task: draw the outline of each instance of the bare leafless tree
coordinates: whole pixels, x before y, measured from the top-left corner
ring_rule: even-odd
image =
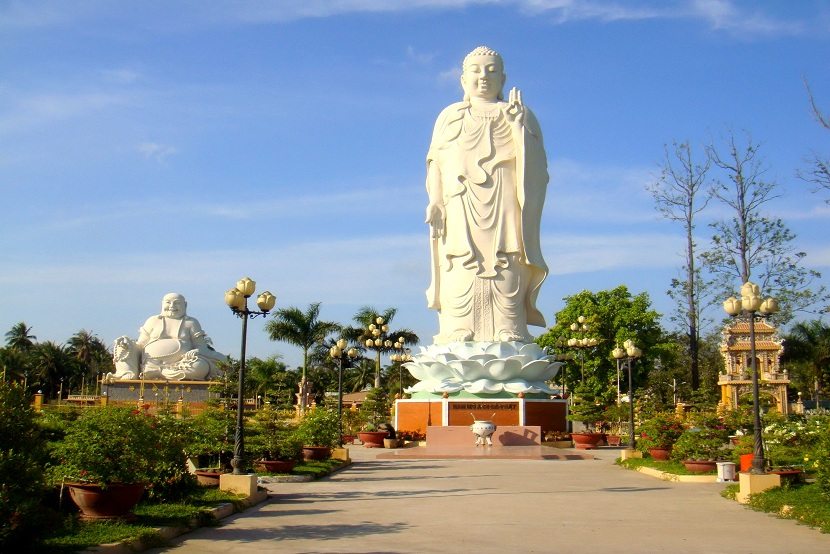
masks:
[[[707,175],[711,165],[711,160],[706,150],[702,160],[696,160],[689,142],[675,143],[664,146],[664,158],[658,180],[647,187],[655,202],[655,207],[665,219],[679,223],[685,232],[685,258],[680,278],[673,279],[668,294],[678,302],[679,309],[674,319],[683,326],[687,335],[690,361],[691,385],[694,391],[700,387],[699,360],[701,297],[707,284],[703,279],[697,264],[698,256],[695,238],[696,217],[707,205],[713,196],[707,185]]]
[[[830,159],[814,153],[809,160],[809,167],[805,170],[799,170],[797,173],[798,177],[817,186],[814,192],[822,190],[830,191]],[[804,82],[810,103],[812,113],[817,122],[825,129],[830,130],[830,117],[826,115],[818,106],[814,96],[807,80],[805,78]],[[824,201],[830,205],[830,197]]]

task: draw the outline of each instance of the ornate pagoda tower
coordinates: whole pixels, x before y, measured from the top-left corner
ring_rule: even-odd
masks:
[[[735,322],[724,327],[720,350],[724,359],[725,371],[719,375],[718,384],[721,388],[721,398],[718,409],[736,409],[740,398],[746,395],[752,396],[751,350],[749,324],[748,320],[739,318]],[[778,336],[777,329],[761,317],[755,321],[755,335],[756,365],[758,369],[760,395],[773,398],[772,408],[784,414],[789,412],[787,389],[789,378],[787,372],[780,367],[780,357],[783,352],[783,340]]]

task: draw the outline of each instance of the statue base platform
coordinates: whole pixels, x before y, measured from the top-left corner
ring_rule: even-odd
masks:
[[[102,384],[102,394],[108,397],[108,404],[136,404],[141,403],[149,407],[174,406],[179,403],[186,404],[190,407],[206,406],[208,402],[219,398],[219,393],[210,391],[211,386],[222,385],[222,382],[212,381],[182,381],[148,380],[113,380]]]
[[[567,400],[557,399],[520,398],[448,398],[434,399],[398,399],[395,403],[395,429],[403,433],[415,433],[425,437],[431,428],[442,427],[463,427],[469,435],[468,439],[473,440],[469,427],[475,419],[493,421],[499,429],[515,427],[538,427],[541,441],[546,433],[553,431],[567,431]]]

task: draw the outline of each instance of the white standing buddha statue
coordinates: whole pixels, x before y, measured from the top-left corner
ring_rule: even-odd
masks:
[[[438,115],[428,153],[426,184],[429,198],[426,219],[431,228],[432,279],[427,294],[429,307],[439,312],[439,334],[434,337],[435,344],[472,341],[531,341],[527,325],[545,326],[544,315],[535,307],[539,289],[548,272],[540,247],[540,222],[548,180],[547,165],[540,127],[533,113],[524,105],[521,92],[513,87],[506,102],[502,93],[506,78],[501,55],[483,45],[469,53],[463,61],[461,82],[464,92],[464,100],[448,106]]]

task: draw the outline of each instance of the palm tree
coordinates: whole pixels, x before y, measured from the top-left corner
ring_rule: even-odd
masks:
[[[5,335],[7,340],[6,345],[10,348],[22,352],[27,352],[35,345],[36,337],[30,334],[32,327],[28,327],[25,322],[21,321],[13,326]]]
[[[70,386],[74,383],[79,385],[81,381],[79,367],[75,359],[69,352],[67,347],[51,341],[46,341],[37,344],[32,351],[32,363],[35,382],[51,394],[57,392],[58,384],[62,378],[66,380],[67,385]]]
[[[785,361],[791,362],[794,366],[803,370],[808,386],[812,385],[814,399],[818,408],[822,388],[830,381],[830,326],[819,320],[797,323],[785,338],[786,347],[783,357]]]
[[[306,384],[306,376],[309,358],[309,352],[315,345],[324,341],[329,334],[339,331],[340,327],[337,323],[319,320],[320,303],[311,303],[305,312],[295,307],[288,307],[277,310],[274,315],[274,319],[264,327],[271,340],[286,342],[299,347],[303,350],[302,384]],[[304,402],[301,402],[300,411],[305,412]]]
[[[419,338],[412,330],[404,328],[389,331],[388,326],[397,313],[397,309],[393,307],[388,308],[381,312],[370,306],[363,306],[355,315],[352,320],[361,326],[344,329],[344,337],[376,351],[375,376],[374,387],[379,387],[381,378],[381,355],[394,351],[393,344],[403,337],[405,344],[412,345],[419,343]],[[375,327],[379,318],[383,321],[382,326],[388,327],[384,332],[381,328],[379,334],[373,335],[370,326]],[[376,342],[370,348],[367,343],[370,339]]]
[[[82,329],[76,333],[67,341],[68,351],[76,359],[83,374],[88,378],[94,377],[101,373],[113,370],[112,363],[112,356],[103,341],[92,333]]]

